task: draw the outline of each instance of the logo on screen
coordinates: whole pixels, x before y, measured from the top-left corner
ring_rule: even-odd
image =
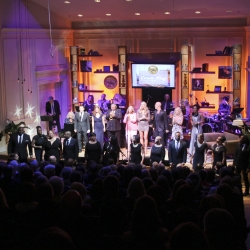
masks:
[[[155,66],[150,66],[148,69],[149,73],[154,74],[156,74],[158,72],[158,68]]]

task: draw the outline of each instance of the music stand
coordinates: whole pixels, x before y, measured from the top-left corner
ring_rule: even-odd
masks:
[[[49,130],[49,122],[53,122],[53,116],[47,115],[43,115],[45,116],[40,116],[41,121],[47,122],[46,123],[46,129],[48,133]]]
[[[41,120],[42,121],[53,122],[53,116],[47,115],[43,115],[45,116],[40,116]]]
[[[233,118],[236,119],[242,119],[242,115],[240,113],[245,109],[243,108],[234,108],[231,114],[232,116],[233,114]]]

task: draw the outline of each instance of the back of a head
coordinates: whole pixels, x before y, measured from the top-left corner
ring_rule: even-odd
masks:
[[[170,236],[170,250],[204,250],[208,249],[208,248],[205,236],[201,229],[197,227],[194,223],[189,222],[178,225],[174,230],[173,230]]]
[[[150,197],[146,195],[141,197],[136,201],[134,210],[132,218],[132,222],[133,226],[132,226],[134,233],[138,233],[139,234],[143,231],[151,232],[160,227],[161,225],[158,214],[157,209],[156,203],[153,198]]]
[[[110,166],[104,166],[106,167],[102,167],[99,171],[99,175],[104,176],[104,177],[108,175],[108,173],[112,171]]]
[[[119,182],[121,178],[121,177],[119,172],[115,171],[111,171],[108,173],[108,177],[109,175],[114,176],[118,179]]]
[[[48,182],[48,178],[46,176],[42,175],[41,175],[37,177],[35,181],[35,185],[37,189],[41,184],[46,183]]]
[[[165,193],[166,197],[170,195],[171,191],[171,189],[170,189],[168,181],[166,177],[162,175],[161,174],[158,178],[156,183],[157,185],[162,187]]]
[[[42,183],[37,189],[37,198],[39,203],[42,202],[49,202],[51,201],[54,194],[53,192],[53,188],[50,183],[46,182],[48,183]]]
[[[82,175],[80,172],[76,171],[73,170],[70,175],[70,179],[69,177],[70,183],[77,182],[83,183],[82,182],[82,178],[83,180]]]
[[[72,168],[70,167],[64,167],[62,170],[61,174],[63,179],[65,180],[69,180],[71,172],[72,172]]]
[[[39,168],[39,164],[38,164],[37,160],[32,160],[31,162],[30,160],[29,166],[30,164],[30,168],[34,171],[35,171]]]
[[[150,168],[149,171],[151,177],[154,182],[156,182],[158,177],[158,173],[156,169],[154,168]]]
[[[193,189],[189,186],[186,184],[181,186],[180,186],[177,191],[175,196],[174,199],[175,204],[179,207],[184,206],[191,206],[194,201],[194,196]]]
[[[198,172],[198,173],[200,177],[201,181],[206,181],[207,175],[207,171],[203,169]]]
[[[79,215],[81,211],[82,202],[82,198],[80,194],[77,191],[73,190],[68,190],[64,195],[62,199],[62,206],[67,215],[75,216]]]
[[[50,164],[48,165],[44,168],[44,174],[48,179],[53,176],[55,175],[55,166]]]
[[[146,191],[143,184],[142,180],[137,177],[136,177],[132,179],[129,184],[127,190],[128,197],[133,198],[131,199],[136,199],[145,195]]]
[[[75,182],[71,184],[71,188],[69,189],[77,191],[81,196],[83,201],[85,200],[87,193],[86,186],[85,188],[84,184],[77,182]]]
[[[103,184],[104,194],[106,198],[108,197],[113,198],[117,198],[118,193],[119,189],[119,185],[118,180],[115,176],[106,176],[103,182]]]
[[[67,232],[66,232],[59,228],[53,227],[54,228],[49,228],[41,232],[40,233],[36,239],[34,239],[33,244],[30,249],[42,250],[46,249],[47,250],[73,250],[77,249],[74,246],[72,239]]]
[[[54,196],[61,196],[62,193],[64,189],[64,183],[62,179],[57,176],[53,176],[49,179],[49,183],[52,185],[54,193]]]
[[[20,180],[23,182],[31,182],[32,184],[34,176],[33,170],[29,167],[24,167],[20,169]]]
[[[147,195],[153,198],[158,206],[159,206],[163,205],[166,200],[166,193],[162,187],[157,185],[153,185],[155,186],[151,186],[147,191]]]
[[[36,192],[37,192],[35,187],[34,184],[27,182],[25,183],[23,183],[20,188],[19,197],[21,202],[32,202],[36,200]]]
[[[90,173],[94,174],[98,173],[98,164],[94,162],[90,164],[89,171]]]
[[[227,210],[218,208],[214,208],[214,209],[209,210],[206,214],[204,218],[204,231],[209,243],[212,247],[212,249],[224,250],[233,249],[234,245],[234,241],[233,241],[235,233],[235,222],[232,216]]]

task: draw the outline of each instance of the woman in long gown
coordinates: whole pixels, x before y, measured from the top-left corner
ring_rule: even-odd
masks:
[[[148,139],[149,124],[150,118],[150,113],[148,108],[146,102],[141,102],[141,104],[139,109],[137,112],[138,129],[140,136],[140,141],[141,143],[144,147],[144,151],[145,155],[147,153]]]
[[[56,137],[56,135],[50,130],[48,134],[48,138],[46,142],[45,141],[44,154],[45,152],[44,157],[45,161],[48,161],[50,156],[55,156],[57,160],[57,162],[59,161],[61,152],[62,152],[62,145],[60,139]]]
[[[140,137],[138,135],[134,135],[132,138],[132,143],[130,145],[130,156],[129,161],[132,163],[139,164],[143,164],[144,156],[143,147],[141,143],[140,142]]]
[[[89,168],[91,161],[95,161],[96,163],[100,163],[102,159],[102,150],[100,142],[96,140],[96,134],[91,132],[90,139],[86,144],[85,151],[85,157],[87,161],[87,168]]]
[[[158,135],[155,139],[155,143],[152,147],[150,157],[151,166],[153,162],[155,162],[162,163],[165,157],[165,148],[162,143],[162,138],[159,136]]]
[[[193,168],[195,172],[196,172],[201,169],[196,168],[198,167],[196,166],[203,167],[206,160],[205,158],[207,149],[208,147],[206,142],[204,142],[204,135],[202,134],[198,134],[197,139],[194,144],[194,147],[195,151],[193,157]]]
[[[200,108],[199,105],[195,104],[194,106],[193,104],[193,111],[191,119],[192,130],[191,131],[191,137],[189,149],[189,153],[190,153],[192,157],[194,153],[194,143],[196,142],[198,133],[199,134],[202,134],[202,126],[204,122],[204,118],[202,114],[198,112]]]
[[[44,160],[43,155],[44,148],[47,138],[46,136],[42,134],[42,130],[41,126],[38,126],[36,127],[37,131],[37,135],[34,136],[32,140],[32,147],[34,148],[36,159],[38,163],[43,160]]]
[[[104,117],[99,106],[95,106],[95,108],[93,112],[92,119],[92,132],[96,134],[96,140],[100,143],[101,147],[102,148],[103,148],[104,138],[105,126],[105,122]]]
[[[172,137],[173,141],[175,138],[175,134],[176,132],[180,132],[180,139],[181,139],[185,138],[183,136],[183,131],[182,127],[183,121],[183,114],[180,107],[176,107],[174,111],[174,115],[172,121],[172,126],[173,124],[172,131]]]

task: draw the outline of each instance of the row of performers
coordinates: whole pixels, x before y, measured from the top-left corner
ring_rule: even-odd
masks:
[[[8,147],[8,151],[17,161],[20,157],[20,162],[27,162],[28,153],[27,152],[27,147],[29,147],[30,157],[32,158],[32,146],[34,149],[37,161],[41,161],[45,160],[54,163],[58,162],[62,157],[67,161],[70,159],[77,161],[78,159],[78,145],[77,140],[71,137],[71,132],[65,132],[65,138],[63,142],[63,148],[59,138],[50,130],[48,137],[42,134],[42,130],[40,126],[37,129],[37,135],[30,141],[29,135],[25,134],[22,127],[19,128],[18,132],[11,135]],[[120,148],[116,136],[111,135],[106,143],[105,141],[103,148],[97,139],[95,133],[91,133],[88,141],[85,147],[85,156],[88,167],[92,161],[106,165],[117,164],[119,159]],[[187,143],[181,139],[181,133],[177,131],[175,134],[175,138],[169,143],[168,155],[170,166],[174,167],[180,164],[184,165],[187,160]],[[206,161],[205,157],[205,153],[208,147],[204,139],[203,134],[199,134],[194,144],[195,150],[193,157],[193,164],[194,170],[198,170],[203,166]],[[218,169],[226,165],[226,156],[225,137],[219,136],[216,142],[212,147],[213,157],[213,167]],[[143,145],[140,142],[140,138],[137,134],[132,137],[132,142],[130,145],[130,150],[129,161],[136,164],[143,164],[145,154]],[[157,136],[151,150],[150,157],[151,165],[155,162],[162,163],[165,157],[166,153],[161,137]],[[235,161],[236,166],[240,166],[238,160],[238,153],[240,158],[244,154],[248,160],[246,162],[248,163],[250,153],[249,144],[249,140],[247,136],[243,136],[239,144],[239,147],[236,148]]]

